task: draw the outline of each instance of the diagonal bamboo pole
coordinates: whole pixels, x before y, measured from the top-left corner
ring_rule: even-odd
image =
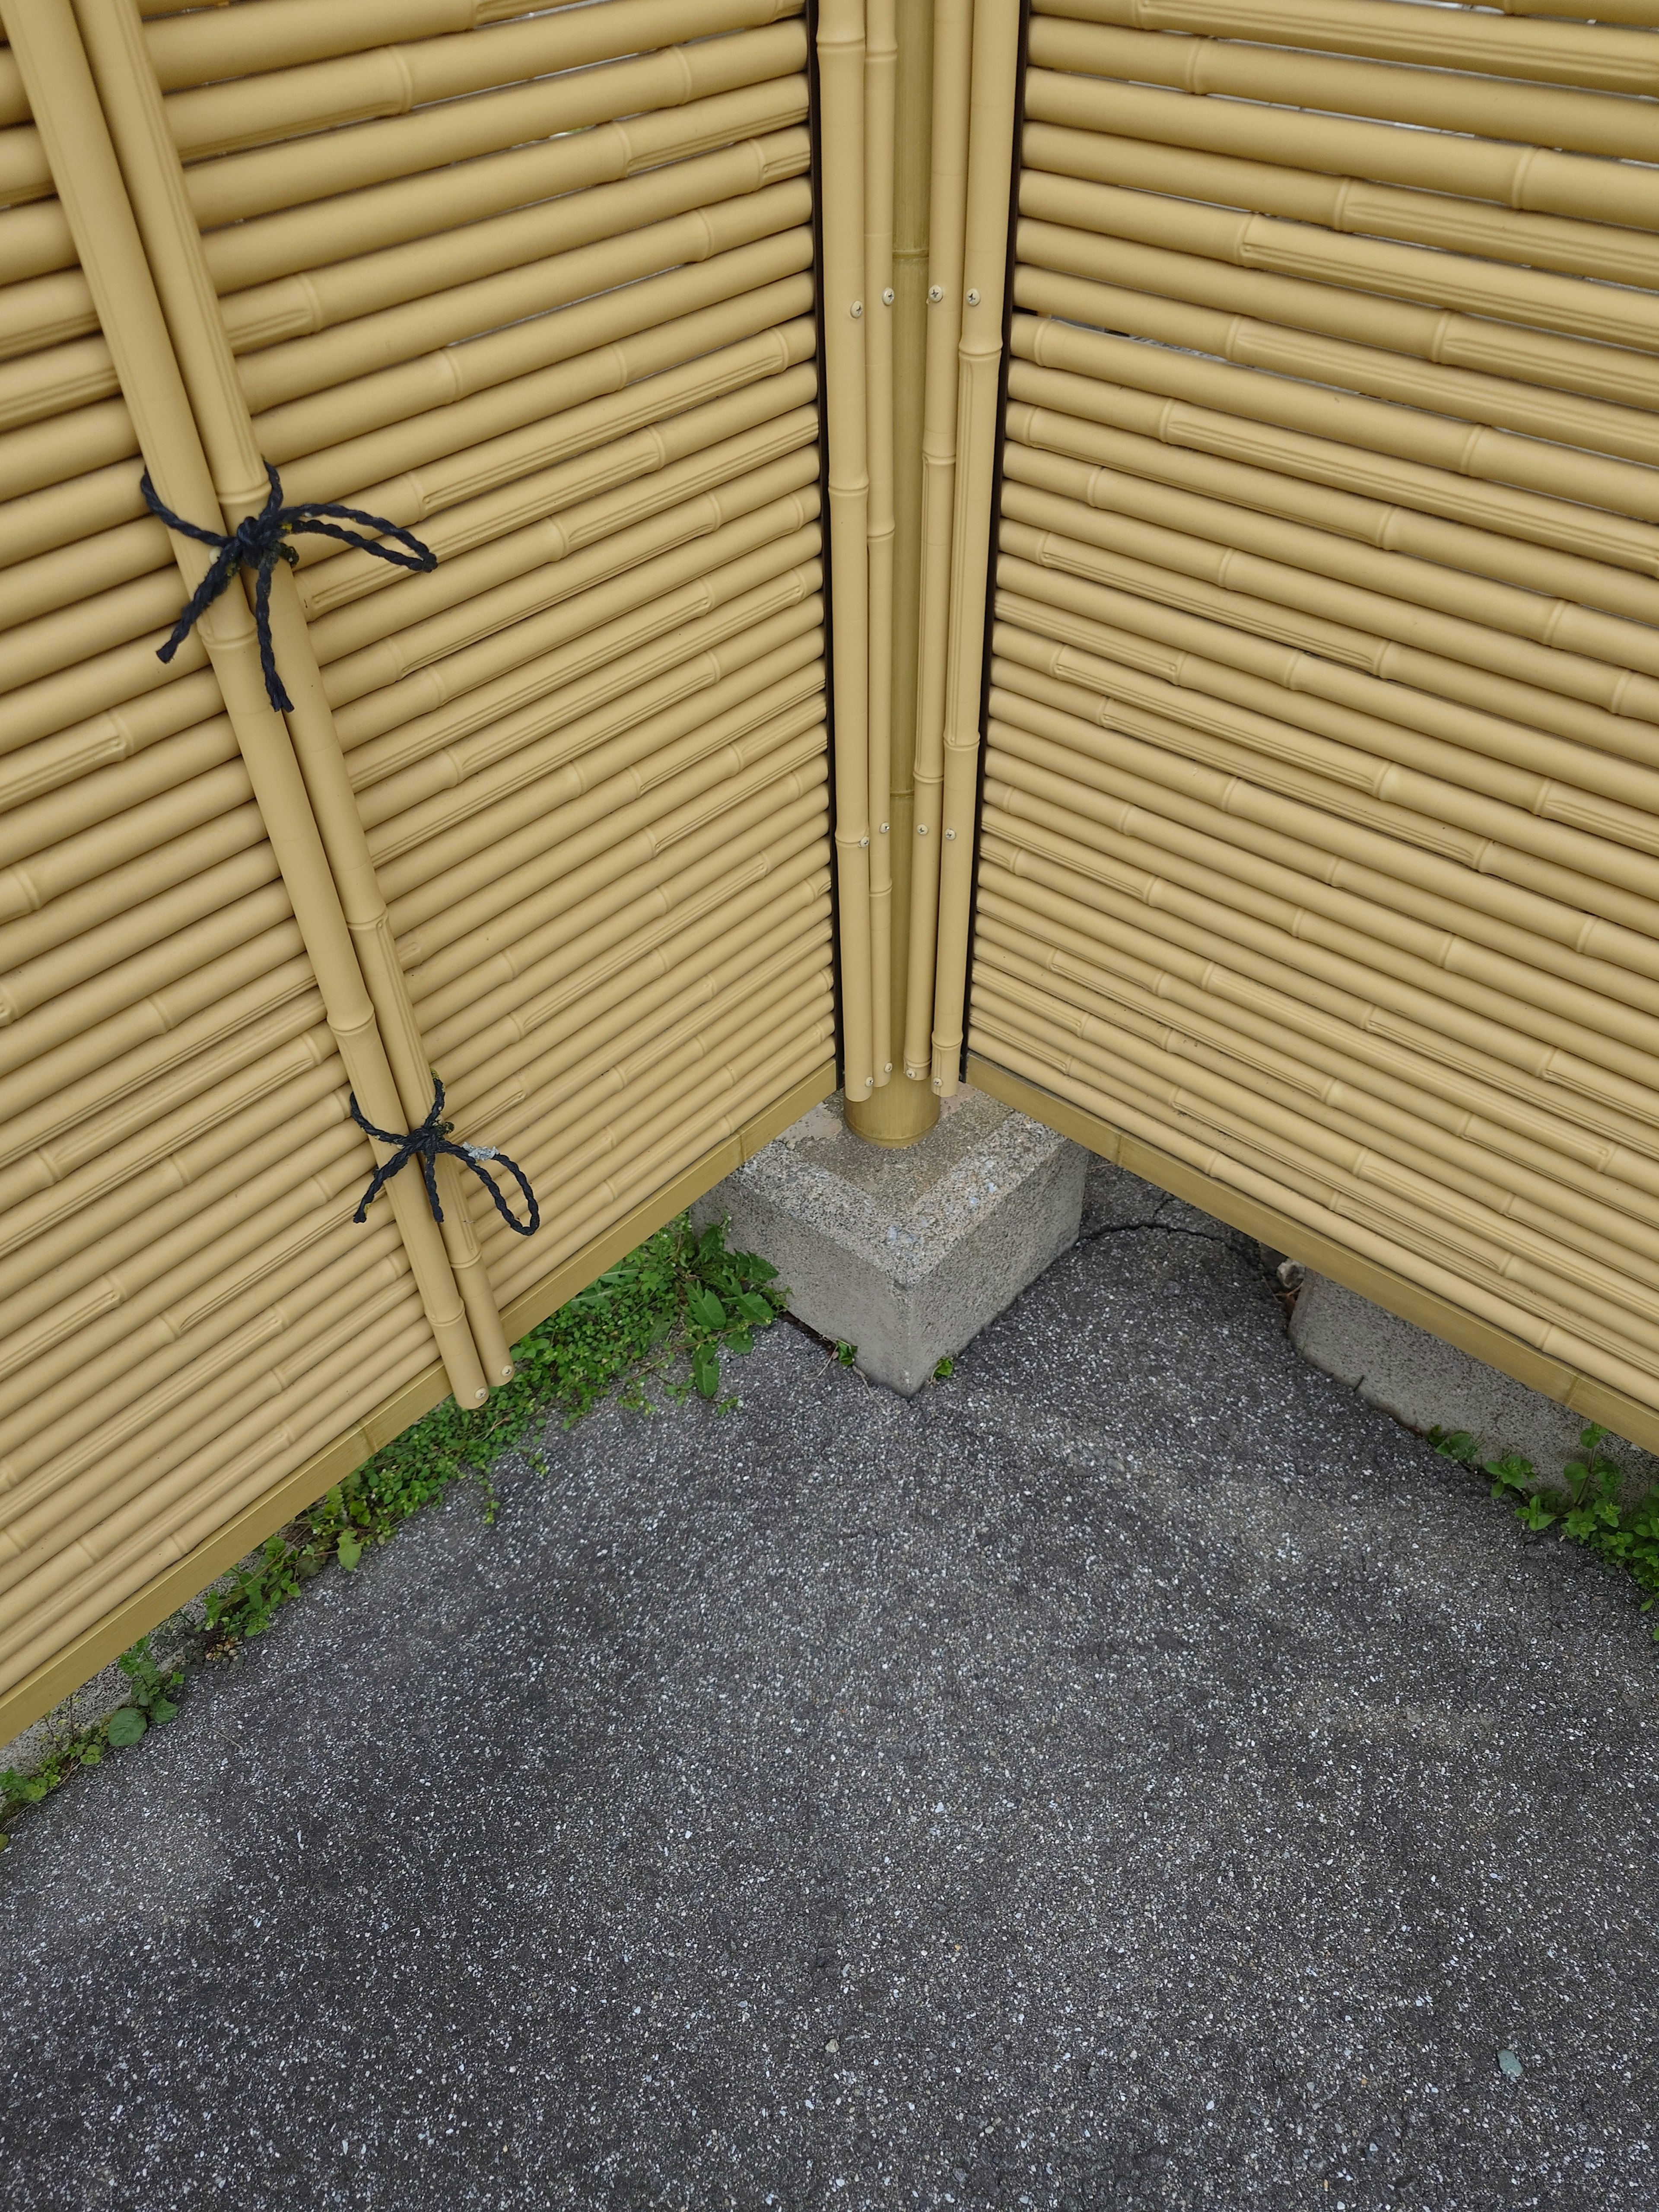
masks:
[[[79,15],[94,77],[98,82],[227,524],[231,528],[264,506],[270,489],[193,218],[160,91],[145,52],[142,23],[132,0],[83,0]],[[291,569],[283,565],[273,580],[270,617],[276,659],[294,705],[288,723],[401,1103],[390,1126],[416,1127],[432,1108],[433,1076],[386,921],[385,906]],[[445,1244],[486,1377],[492,1385],[510,1379],[514,1367],[483,1261],[462,1198],[459,1164],[447,1156],[437,1165]]]
[[[114,348],[148,464],[162,497],[179,512],[210,514],[213,487],[69,0],[5,0],[1,16],[17,58],[103,324]],[[201,626],[346,1067],[368,1114],[381,1121],[398,1100],[325,850],[283,722],[266,703],[252,615],[242,599],[222,596]],[[480,1404],[489,1389],[441,1237],[416,1186],[392,1189],[392,1206],[459,1404]],[[181,539],[176,550],[187,588],[193,588],[208,565],[204,549]]]

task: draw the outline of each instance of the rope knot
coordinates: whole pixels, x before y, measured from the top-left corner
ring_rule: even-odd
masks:
[[[449,1136],[453,1125],[443,1119],[444,1093],[442,1082],[434,1074],[434,1103],[424,1121],[415,1130],[389,1133],[368,1123],[352,1093],[348,1099],[351,1120],[369,1136],[392,1148],[392,1157],[377,1166],[352,1220],[359,1224],[366,1220],[368,1209],[386,1183],[412,1159],[419,1159],[433,1217],[441,1224],[444,1219],[436,1186],[435,1168],[437,1158],[446,1154],[459,1158],[472,1170],[489,1193],[501,1218],[520,1236],[533,1235],[540,1224],[539,1209],[528,1179],[516,1164],[495,1148],[455,1144]],[[480,1163],[495,1159],[514,1178],[526,1205],[529,1218],[525,1224],[515,1219],[496,1184]]]
[[[338,504],[307,501],[284,507],[277,470],[267,463],[270,492],[264,509],[244,519],[230,534],[198,527],[176,514],[160,500],[147,471],[141,477],[141,491],[149,510],[172,531],[215,549],[215,557],[156,657],[168,663],[196,623],[241,568],[247,568],[256,574],[254,618],[268,701],[276,711],[291,711],[292,704],[276,667],[269,613],[272,575],[278,559],[296,567],[299,555],[287,539],[301,532],[326,535],[405,568],[423,573],[436,567],[436,556],[408,531],[382,518]],[[356,523],[380,535],[369,538],[325,517]],[[405,550],[380,541],[392,538]]]

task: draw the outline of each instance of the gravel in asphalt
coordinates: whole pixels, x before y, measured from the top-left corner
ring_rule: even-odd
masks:
[[[1299,1361],[1255,1248],[1131,1179],[1097,1170],[1086,1236],[969,1350],[951,1381],[901,1403],[782,1325],[739,1368],[740,1411],[604,1412],[507,1468],[497,1525],[457,1494],[348,1576],[331,1571],[236,1662],[194,1681],[179,1720],[30,1815],[0,1865],[0,2197],[8,2212],[696,2212],[948,2207],[1115,2212],[1181,2207],[1652,2212],[1659,2057],[1653,1905],[1659,1660],[1633,1584],[1555,1542],[1531,1543],[1480,1484]]]

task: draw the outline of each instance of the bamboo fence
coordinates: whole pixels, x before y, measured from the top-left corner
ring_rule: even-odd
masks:
[[[447,1388],[469,1406],[512,1372],[507,1330],[526,1327],[834,1084],[836,1051],[809,36],[798,0],[611,0],[549,12],[519,0],[371,0],[346,10],[276,0],[182,13],[124,0],[7,0],[0,64],[0,1737],[33,1716]],[[270,636],[290,709],[268,704],[251,600],[234,583],[166,664],[155,655],[210,556],[146,512],[138,478],[199,526],[230,530],[265,506],[270,463],[289,501],[340,501],[421,533],[438,565],[414,575],[324,536],[298,536],[271,582]],[[437,1073],[459,1138],[508,1150],[536,1182],[545,1225],[515,1237],[453,1158],[440,1163],[441,1229],[412,1168],[352,1221],[375,1156],[346,1111],[349,1089],[380,1127],[416,1127]],[[841,752],[839,800],[865,835],[870,764]]]
[[[1654,9],[1639,0],[1584,22],[1529,7],[1496,13],[1344,0],[1033,0],[1024,98],[969,1035],[971,1079],[1644,1442],[1659,1434],[1659,258],[1655,252]]]

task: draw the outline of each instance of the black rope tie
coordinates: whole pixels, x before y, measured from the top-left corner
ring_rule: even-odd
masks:
[[[156,657],[169,662],[197,622],[243,567],[256,574],[255,617],[260,658],[270,705],[279,711],[291,711],[292,704],[276,668],[269,614],[272,575],[278,559],[296,566],[298,556],[286,539],[301,532],[325,535],[407,569],[424,573],[436,567],[436,556],[409,532],[385,520],[342,505],[314,502],[283,507],[278,471],[267,464],[271,493],[260,513],[245,519],[230,536],[199,527],[180,518],[159,500],[147,471],[141,478],[141,490],[149,510],[172,531],[216,549],[216,556]],[[354,522],[398,542],[407,551],[324,519],[331,517]]]
[[[458,1144],[449,1140],[451,1124],[443,1121],[444,1092],[442,1083],[434,1075],[434,1099],[427,1118],[416,1130],[388,1133],[370,1123],[362,1114],[353,1093],[349,1101],[351,1118],[368,1135],[392,1148],[392,1157],[377,1166],[353,1218],[358,1224],[365,1222],[368,1207],[390,1180],[413,1158],[420,1161],[432,1214],[438,1224],[444,1222],[435,1178],[435,1162],[441,1155],[454,1156],[472,1170],[488,1191],[501,1218],[520,1236],[532,1236],[539,1226],[539,1209],[529,1181],[515,1163],[495,1148]],[[515,1179],[528,1209],[529,1221],[523,1224],[514,1218],[497,1185],[481,1163],[494,1159]]]

